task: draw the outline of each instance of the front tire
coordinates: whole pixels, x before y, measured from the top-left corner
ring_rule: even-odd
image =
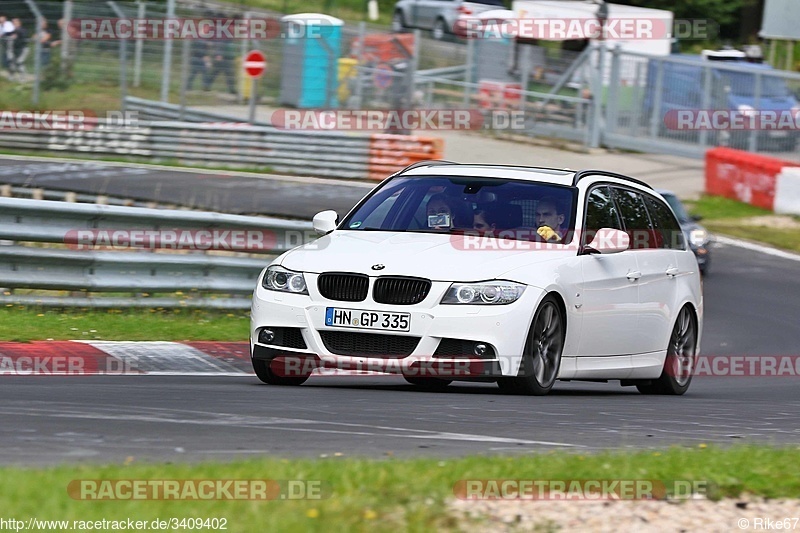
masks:
[[[436,20],[436,21],[432,30],[432,36],[434,40],[441,41],[446,37],[447,33],[447,25],[444,19],[440,18]]]
[[[394,33],[400,33],[404,32],[407,28],[403,15],[401,11],[396,11],[392,17],[391,26],[391,31]]]
[[[655,380],[639,383],[636,386],[640,393],[645,394],[674,395],[682,395],[688,390],[696,364],[697,352],[697,329],[696,318],[688,306],[684,306],[679,313],[671,335],[664,366],[660,377]]]
[[[261,381],[269,385],[290,386],[297,386],[301,385],[307,380],[309,376],[301,376],[293,377],[281,376],[275,373],[270,367],[272,361],[260,359],[253,359],[252,362],[255,374]]]
[[[498,384],[501,390],[508,393],[540,396],[548,394],[552,388],[558,375],[565,338],[565,321],[556,300],[553,296],[547,296],[542,302],[536,312],[526,341],[519,373],[517,377],[505,377],[498,379]]]

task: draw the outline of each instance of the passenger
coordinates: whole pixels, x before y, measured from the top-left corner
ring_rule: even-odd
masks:
[[[447,196],[443,193],[439,193],[432,196],[428,201],[426,208],[426,213],[428,221],[428,227],[435,229],[460,228],[471,228],[473,224],[472,210],[467,206],[465,202],[456,198]]]
[[[537,233],[544,239],[551,242],[561,242],[564,237],[565,229],[562,227],[566,217],[555,198],[551,197],[544,197],[538,201],[535,213],[535,221],[537,229]]]

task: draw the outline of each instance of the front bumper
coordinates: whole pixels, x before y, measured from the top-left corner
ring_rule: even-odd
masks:
[[[265,360],[294,359],[288,364],[294,369],[355,370],[452,379],[482,378],[517,375],[528,330],[535,309],[543,293],[534,287],[528,287],[519,300],[511,304],[491,306],[471,305],[442,305],[438,303],[451,283],[434,281],[427,299],[417,305],[386,305],[367,300],[360,302],[344,302],[327,300],[313,292],[317,276],[307,277],[311,296],[268,291],[259,285],[253,295],[250,337],[252,358]],[[333,353],[327,346],[320,335],[325,332],[348,332],[363,335],[377,334],[413,337],[420,339],[409,355],[368,355]],[[409,332],[393,332],[331,326],[324,325],[327,307],[383,312],[402,312],[411,314]],[[261,328],[299,328],[306,348],[291,348],[258,342]],[[445,355],[435,354],[443,339],[455,339],[485,344],[490,348],[482,357],[471,354]],[[302,360],[302,365],[298,367],[297,360]]]

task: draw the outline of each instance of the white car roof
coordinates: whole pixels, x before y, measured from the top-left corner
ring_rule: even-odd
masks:
[[[422,165],[402,172],[402,176],[456,176],[502,178],[525,180],[565,185],[571,185],[576,171],[567,169],[556,169],[516,166],[469,164],[434,164],[430,165]]]

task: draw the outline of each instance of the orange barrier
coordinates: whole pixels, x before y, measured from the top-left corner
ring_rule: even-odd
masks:
[[[415,162],[433,159],[441,159],[443,155],[444,141],[440,138],[386,134],[373,134],[370,139],[369,158],[369,178],[375,180],[383,180],[391,174]]]
[[[766,209],[773,210],[775,201],[776,179],[784,167],[799,167],[800,163],[791,162],[748,152],[726,148],[715,148],[706,151],[705,180],[705,189],[707,193],[733,199]]]
[[[501,109],[518,108],[521,101],[521,94],[522,88],[521,83],[503,82],[488,80],[480,80],[478,89],[479,105],[482,109]]]
[[[405,60],[413,56],[414,42],[414,34],[369,34],[364,36],[364,49],[359,57],[359,50],[361,43],[359,39],[352,41],[350,58],[360,58],[365,64],[376,63],[387,63],[396,60]]]

